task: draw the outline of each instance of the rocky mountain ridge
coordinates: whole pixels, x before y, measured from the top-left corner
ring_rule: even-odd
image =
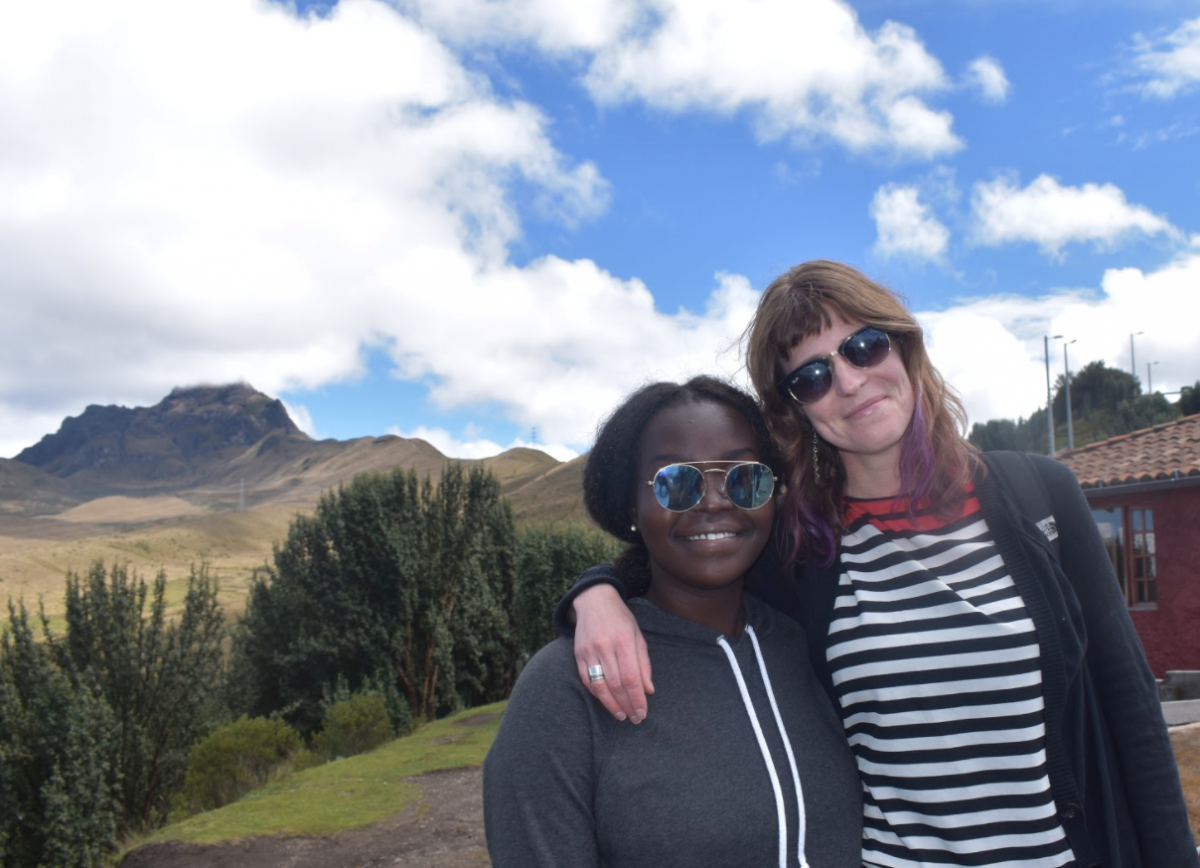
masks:
[[[208,461],[274,437],[306,443],[312,440],[293,423],[283,405],[243,383],[220,386],[202,386],[175,389],[154,407],[88,406],[80,416],[66,418],[58,431],[19,453],[14,459],[63,479],[80,473],[97,472],[147,480],[163,480],[180,477]]]
[[[363,472],[408,468],[437,477],[449,459],[424,440],[387,436],[344,441],[311,439],[294,424],[281,402],[243,383],[176,388],[154,407],[89,406],[78,416],[65,419],[57,432],[48,435],[10,460],[0,459],[0,514],[52,515],[86,502],[112,496],[137,497],[171,495],[213,511],[267,503],[287,503],[302,508],[313,505],[320,494]],[[514,449],[480,462],[495,472],[518,517],[582,519],[580,489],[582,461],[562,463],[535,449]]]

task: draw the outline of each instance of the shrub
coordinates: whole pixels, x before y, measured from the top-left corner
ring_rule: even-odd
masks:
[[[251,790],[268,782],[280,767],[302,748],[302,741],[298,733],[278,719],[250,718],[244,716],[235,722],[218,727],[191,748],[183,791],[175,799],[176,814],[185,814],[214,809],[234,801]]]
[[[113,716],[115,731],[100,747],[117,788],[120,808],[116,835],[152,827],[164,818],[172,796],[183,785],[190,745],[211,729],[221,711],[217,707],[224,670],[222,644],[225,634],[217,584],[205,564],[191,570],[182,611],[176,619],[166,616],[166,574],[160,571],[150,584],[122,563],[107,568],[98,560],[84,576],[68,572],[66,579],[66,629],[61,635],[52,633],[43,617],[44,644],[58,669],[69,679],[75,692],[94,689]]]
[[[512,619],[523,653],[530,655],[557,636],[552,623],[555,606],[585,568],[614,559],[624,547],[621,543],[599,530],[582,524],[547,524],[528,526],[519,533],[516,585],[512,610]]]
[[[515,535],[512,513],[493,474],[481,468],[449,464],[436,482],[418,479],[415,471],[360,475],[336,492],[323,496],[312,516],[298,516],[289,527],[287,538],[275,548],[273,565],[260,572],[252,583],[245,611],[234,636],[230,693],[241,709],[254,715],[281,714],[306,737],[321,725],[324,694],[340,676],[357,693],[365,693],[372,680],[387,680],[387,690],[403,698],[405,707],[393,704],[394,713],[428,721],[459,708],[504,699],[515,680],[516,645],[507,615],[512,600]]]
[[[332,705],[325,714],[323,729],[313,738],[313,752],[331,759],[356,755],[373,749],[391,738],[392,730],[387,708],[383,698],[377,695],[364,695],[360,694]]]
[[[119,818],[118,790],[106,748],[117,734],[112,713],[96,691],[85,685],[74,685],[53,664],[48,648],[35,640],[25,607],[10,603],[9,627],[0,634],[0,864],[8,868],[89,868],[100,866],[110,851]]]

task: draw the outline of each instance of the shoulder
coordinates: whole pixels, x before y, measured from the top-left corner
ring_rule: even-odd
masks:
[[[1034,454],[1029,454],[1028,458],[1046,483],[1051,486],[1060,485],[1072,489],[1079,488],[1078,480],[1073,471],[1064,463],[1050,456]]]
[[[571,641],[560,638],[549,643],[536,653],[524,667],[514,687],[505,712],[506,719],[527,721],[531,718],[541,716],[562,721],[568,719],[579,722],[589,717],[591,706],[595,701],[581,682],[577,670]]]
[[[986,500],[1002,490],[1012,492],[1026,485],[1041,483],[1052,497],[1079,491],[1079,483],[1073,472],[1062,462],[1050,456],[1028,453],[999,451],[980,454],[979,458],[987,473],[976,473],[976,494]]]
[[[549,689],[558,690],[578,684],[572,641],[559,637],[541,648],[528,662],[524,667],[513,691],[514,698],[521,692],[545,690]]]

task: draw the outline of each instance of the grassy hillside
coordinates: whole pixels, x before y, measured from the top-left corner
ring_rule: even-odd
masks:
[[[480,765],[494,740],[505,702],[472,709],[420,728],[415,734],[394,741],[370,753],[330,763],[284,777],[230,805],[166,826],[148,840],[136,842],[135,846],[153,841],[172,840],[200,843],[234,840],[253,836],[292,835],[328,835],[373,823],[405,808],[421,795],[415,786],[406,782],[404,778],[438,770]]]
[[[283,539],[295,514],[312,512],[321,494],[365,471],[382,472],[401,465],[436,478],[449,460],[424,441],[382,436],[329,444],[325,452],[310,452],[304,459],[284,455],[245,490],[246,511],[237,511],[239,487],[229,485],[188,490],[170,495],[149,491],[104,496],[84,502],[57,501],[51,515],[0,511],[0,601],[21,597],[33,608],[41,597],[52,618],[61,612],[63,581],[68,570],[82,572],[99,558],[108,563],[124,560],[147,579],[164,570],[179,599],[192,564],[207,562],[220,583],[222,603],[230,617],[241,611],[252,570],[271,560],[273,543]],[[563,464],[535,449],[514,449],[480,462],[495,474],[519,524],[530,521],[586,521],[581,494],[582,458]],[[0,466],[14,486],[33,477],[56,486],[60,481],[13,461]],[[36,500],[43,513],[50,509],[48,498]]]
[[[180,597],[192,565],[205,560],[220,583],[222,601],[229,615],[241,610],[252,569],[270,561],[273,541],[282,540],[297,509],[286,505],[269,506],[242,512],[212,512],[200,509],[197,514],[172,517],[157,521],[99,523],[79,521],[77,516],[92,509],[93,504],[85,504],[63,517],[30,519],[0,516],[0,599],[23,597],[32,608],[41,597],[49,614],[55,615],[62,611],[62,592],[67,571],[84,572],[97,558],[109,563],[123,560],[148,579],[162,569],[168,576],[168,595]],[[135,499],[107,498],[119,518],[132,512],[141,516],[150,507],[136,503],[111,503]]]

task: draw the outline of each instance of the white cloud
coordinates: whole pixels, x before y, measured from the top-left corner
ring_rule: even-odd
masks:
[[[919,260],[937,261],[943,259],[949,243],[950,232],[932,213],[928,205],[920,201],[920,192],[917,187],[888,184],[877,191],[870,205],[870,213],[877,226],[876,252],[884,257],[904,256]]]
[[[419,426],[408,433],[398,428],[392,428],[387,432],[404,438],[425,440],[449,458],[480,459],[494,456],[509,449],[523,447],[541,451],[562,462],[568,461],[578,456],[579,452],[563,444],[549,444],[529,442],[521,438],[516,438],[506,446],[502,446],[496,442],[466,431],[463,438],[459,438],[442,428],[432,428],[424,426]]]
[[[1005,102],[1007,98],[1010,85],[1002,66],[993,58],[986,56],[981,56],[969,64],[966,76],[966,84],[978,90],[984,101],[988,103],[997,104]]]
[[[305,405],[289,403],[280,399],[289,417],[302,432],[315,439],[321,439],[309,409]]]
[[[979,243],[992,246],[1023,241],[1037,243],[1047,255],[1059,257],[1064,246],[1070,243],[1088,242],[1110,247],[1129,236],[1165,234],[1170,237],[1178,237],[1178,232],[1167,220],[1143,206],[1128,204],[1124,192],[1114,185],[1089,183],[1075,187],[1062,185],[1057,179],[1043,174],[1022,189],[1016,176],[1001,176],[990,182],[980,182],[974,186],[972,206],[976,224],[975,237]]]
[[[569,162],[549,142],[546,119],[532,106],[499,98],[430,33],[379,0],[342,0],[326,18],[298,19],[282,6],[238,0],[191,4],[176,0],[115,0],[102,9],[82,0],[49,0],[16,8],[0,32],[0,286],[5,286],[5,315],[0,318],[0,454],[13,454],[91,402],[152,405],[178,383],[247,381],[269,394],[314,388],[363,375],[368,347],[387,349],[399,375],[430,385],[430,399],[443,408],[496,405],[523,431],[536,426],[547,442],[575,448],[590,443],[596,422],[625,394],[648,378],[681,378],[704,371],[737,371],[736,340],[757,298],[743,277],[718,275],[703,309],[661,312],[641,281],[618,279],[591,261],[547,257],[518,268],[507,255],[522,230],[511,192],[514,181],[536,188],[562,220],[581,220],[605,207],[607,186],[594,166]]]
[[[268,393],[323,385],[362,373],[364,345],[389,341],[407,349],[405,363],[437,376],[437,364],[419,357],[417,346],[460,347],[473,339],[455,323],[464,295],[477,295],[499,274],[521,284],[521,272],[507,264],[507,248],[521,231],[509,188],[518,179],[539,192],[545,209],[567,221],[587,218],[605,207],[608,187],[593,165],[571,163],[551,146],[542,114],[528,104],[500,99],[430,34],[378,0],[342,0],[326,19],[298,19],[280,5],[233,0],[201,4],[118,0],[102,9],[83,1],[49,0],[8,10],[0,38],[0,285],[5,286],[5,314],[0,320],[0,443],[9,455],[90,402],[155,403],[176,383],[247,380]],[[525,311],[491,301],[495,319],[471,326],[519,342],[528,338]],[[584,309],[620,291],[614,280],[591,293],[568,293]]]
[[[931,358],[951,384],[961,392],[972,423],[991,419],[1026,417],[1045,404],[1046,384],[1044,336],[1060,334],[1076,341],[1069,349],[1072,373],[1094,360],[1122,370],[1130,370],[1129,333],[1141,331],[1136,344],[1140,380],[1144,383],[1146,362],[1160,362],[1154,368],[1154,386],[1159,391],[1173,391],[1200,378],[1194,360],[1200,357],[1200,334],[1193,326],[1200,313],[1200,297],[1195,288],[1200,282],[1200,244],[1158,270],[1146,272],[1131,267],[1105,271],[1099,289],[1057,289],[1039,298],[1004,296],[963,300],[943,311],[917,313],[926,331]],[[1062,340],[1050,344],[1051,379],[1055,380],[1063,371]]]
[[[957,151],[963,145],[952,129],[952,114],[932,108],[924,100],[951,87],[938,60],[927,52],[913,28],[889,21],[872,34],[861,25],[853,8],[841,0],[592,0],[576,4],[545,0],[402,0],[421,20],[456,42],[532,43],[543,51],[571,54],[584,69],[582,82],[602,105],[642,103],[664,111],[747,115],[762,139],[830,140],[855,152],[880,152],[915,158],[928,158]]]
[[[432,381],[430,399],[444,409],[498,400],[508,408],[508,416],[524,430],[536,426],[547,441],[586,445],[591,440],[597,421],[634,387],[649,379],[682,379],[704,371],[734,376],[740,367],[735,341],[752,313],[758,295],[743,277],[720,275],[704,311],[657,312],[652,295],[640,281],[620,281],[591,262],[546,257],[522,269],[506,266],[482,272],[454,272],[449,268],[414,262],[382,278],[402,287],[410,272],[438,271],[440,292],[414,297],[396,319],[378,318],[378,327],[395,336],[395,360],[405,376]],[[454,299],[454,323],[451,329],[430,329],[426,324],[446,315],[442,292]]]
[[[1133,76],[1142,80],[1138,88],[1145,97],[1157,99],[1170,99],[1193,88],[1200,80],[1200,17],[1182,23],[1175,31],[1161,38],[1136,37],[1134,45]]]
[[[861,26],[852,8],[836,0],[814,0],[800,5],[786,0],[732,3],[720,0],[660,0],[652,5],[659,23],[598,52],[584,81],[600,103],[615,104],[637,100],[667,111],[701,110],[727,114],[748,110],[761,137],[768,140],[788,136],[827,138],[855,151],[880,149],[925,158],[954,151],[962,145],[951,129],[951,115],[931,109],[921,98],[948,87],[941,65],[925,49],[912,29],[890,21],[872,35]]]
[[[548,53],[566,53],[599,49],[618,40],[626,30],[637,23],[644,13],[638,0],[498,0],[395,0],[397,6],[414,14],[425,24],[455,43],[474,44],[504,42],[529,42]]]

